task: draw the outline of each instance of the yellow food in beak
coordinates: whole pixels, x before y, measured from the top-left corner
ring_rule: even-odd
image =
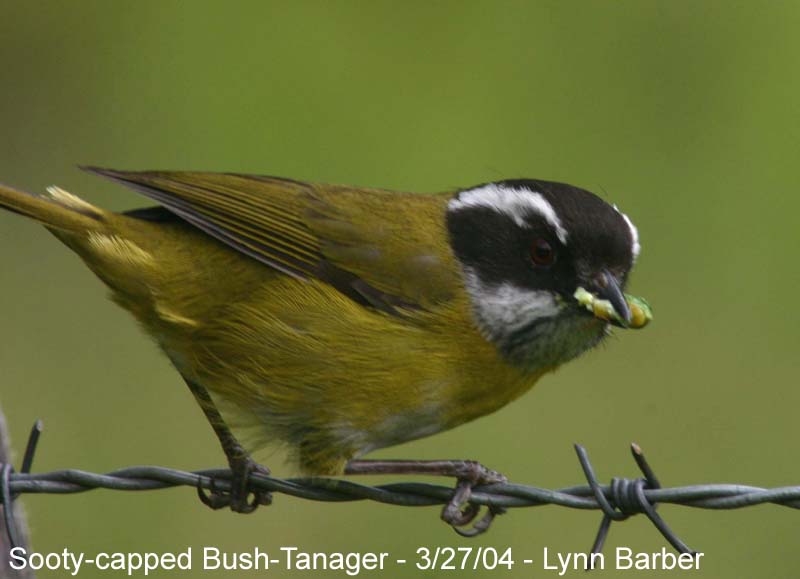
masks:
[[[647,325],[653,319],[652,310],[646,300],[624,293],[625,300],[631,312],[631,320],[626,324],[609,300],[601,299],[580,286],[574,294],[576,300],[596,317],[623,328],[640,329]]]

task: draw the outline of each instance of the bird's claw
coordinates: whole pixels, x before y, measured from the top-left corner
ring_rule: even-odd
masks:
[[[487,531],[496,516],[505,512],[503,507],[490,505],[483,517],[474,522],[480,513],[480,506],[469,502],[473,486],[507,482],[507,478],[499,472],[489,469],[477,462],[466,460],[463,464],[463,472],[459,473],[458,481],[451,499],[442,510],[441,518],[453,528],[460,535],[466,537],[474,537]]]
[[[271,492],[258,489],[253,491],[248,488],[250,477],[252,473],[270,475],[269,469],[257,463],[248,456],[240,458],[232,458],[229,462],[232,473],[232,477],[230,481],[230,490],[223,490],[215,488],[214,479],[211,480],[211,487],[208,492],[200,486],[196,487],[201,502],[212,509],[216,510],[228,507],[234,512],[246,514],[254,511],[261,505],[268,505],[272,503],[272,496]]]

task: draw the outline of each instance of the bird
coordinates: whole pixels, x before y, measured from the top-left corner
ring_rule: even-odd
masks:
[[[141,193],[156,205],[118,213],[102,209],[55,185],[39,196],[0,185],[0,207],[37,221],[75,252],[110,290],[111,299],[132,314],[182,376],[212,426],[234,474],[229,491],[199,492],[206,505],[247,513],[272,500],[268,492],[247,488],[252,473],[270,474],[231,431],[232,418],[256,429],[258,441],[282,444],[302,472],[315,475],[368,474],[438,474],[457,478],[458,486],[441,516],[454,527],[471,519],[464,509],[473,485],[506,481],[504,476],[472,460],[370,460],[362,457],[374,450],[433,435],[497,411],[529,390],[540,378],[600,343],[615,328],[642,328],[653,318],[647,301],[623,293],[640,251],[639,232],[629,217],[593,193],[566,183],[532,179],[509,179],[431,194],[313,183],[286,178],[236,173],[119,170],[81,167]]]

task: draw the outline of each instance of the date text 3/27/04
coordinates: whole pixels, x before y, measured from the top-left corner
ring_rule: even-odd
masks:
[[[656,552],[636,552],[626,547],[619,547],[615,549],[613,561],[603,553],[565,552],[553,552],[549,547],[544,547],[540,561],[541,570],[556,572],[561,577],[569,571],[580,571],[611,568],[619,570],[683,570],[700,569],[703,553],[694,553],[676,554],[664,548]],[[438,547],[434,549],[422,547],[417,550],[418,560],[416,564],[417,568],[424,571],[437,570],[453,570],[511,568],[518,563],[527,566],[536,564],[537,560],[529,558],[518,559],[513,556],[511,548],[500,550],[490,547]]]

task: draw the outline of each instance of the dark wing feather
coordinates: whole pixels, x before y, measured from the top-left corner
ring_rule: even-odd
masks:
[[[134,189],[151,198],[175,215],[233,248],[275,269],[298,279],[320,278],[360,304],[394,314],[399,310],[424,308],[451,297],[458,282],[446,243],[446,233],[435,228],[443,226],[442,201],[434,197],[318,185],[272,177],[234,174],[177,172],[132,172],[86,167],[89,171],[109,178]],[[429,225],[417,227],[417,222],[409,221],[410,214]],[[399,235],[406,243],[396,243]]]
[[[91,167],[81,167],[86,170],[109,178],[134,189],[155,201],[194,226],[245,254],[293,277],[304,278],[314,274],[321,258],[318,241],[302,221],[293,215],[292,198],[288,195],[284,200],[266,197],[253,186],[255,182],[237,175],[206,173],[129,172]],[[298,188],[297,182],[286,182],[276,179],[276,190],[283,191],[285,187]]]

